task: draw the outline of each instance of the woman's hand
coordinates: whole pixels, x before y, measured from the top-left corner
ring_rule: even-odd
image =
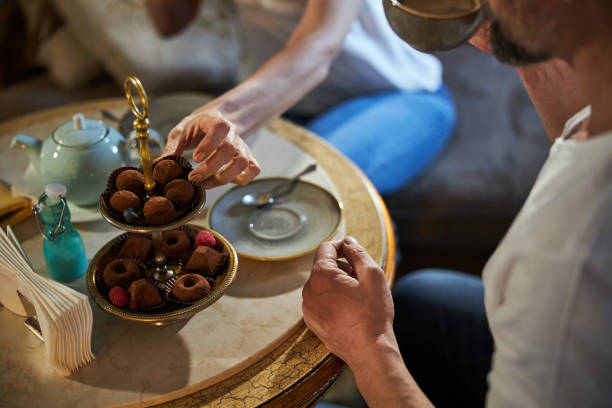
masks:
[[[200,163],[189,175],[189,180],[208,189],[229,183],[245,185],[260,173],[260,167],[246,144],[237,133],[235,125],[224,117],[219,111],[212,109],[198,110],[186,117],[170,131],[163,154],[182,154],[184,150],[195,148],[193,158],[196,163]]]

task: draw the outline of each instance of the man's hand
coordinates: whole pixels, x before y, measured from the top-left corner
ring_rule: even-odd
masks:
[[[195,112],[185,118],[168,133],[168,141],[164,149],[163,155],[174,154],[181,155],[185,149],[195,148],[193,155],[194,161],[201,164],[189,174],[189,180],[208,189],[229,183],[245,185],[260,173],[260,168],[257,163],[249,148],[236,131],[236,126],[222,116],[220,112],[209,109]]]
[[[347,237],[342,241],[324,242],[318,249],[311,275],[302,292],[303,302],[302,308],[305,323],[314,332],[330,351],[342,359],[352,367],[360,365],[363,360],[371,359],[375,353],[375,345],[381,341],[395,343],[392,324],[394,314],[392,298],[382,270],[372,259],[363,247],[353,237]],[[337,259],[345,257],[348,263]]]

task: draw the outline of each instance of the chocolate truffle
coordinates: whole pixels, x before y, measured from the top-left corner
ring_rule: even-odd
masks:
[[[150,225],[158,225],[167,223],[173,220],[177,216],[173,203],[164,197],[154,196],[145,202],[143,209],[144,218],[146,223]]]
[[[176,204],[181,206],[186,207],[190,204],[195,194],[195,191],[193,185],[187,181],[183,179],[176,179],[171,181],[165,186],[164,191],[164,196]]]
[[[153,170],[153,177],[156,182],[160,184],[165,184],[175,179],[180,178],[183,174],[183,170],[179,164],[173,160],[166,159],[158,162],[155,166]]]
[[[118,286],[126,288],[134,281],[140,278],[141,274],[140,269],[136,263],[128,259],[116,259],[109,263],[105,268],[103,272],[103,280],[107,287],[111,288]]]
[[[162,235],[162,244],[161,249],[165,256],[171,259],[175,259],[180,257],[184,254],[191,249],[192,245],[190,239],[184,231],[178,230],[174,230],[166,232]]]
[[[152,240],[143,236],[137,235],[129,235],[127,239],[122,246],[118,254],[119,257],[132,258],[145,263],[152,259],[154,256],[154,248]]]
[[[134,312],[142,311],[160,305],[163,300],[157,288],[146,279],[139,279],[132,282],[128,289],[129,299],[129,309]]]
[[[209,247],[203,246],[198,246],[190,258],[185,268],[187,271],[196,271],[205,275],[214,275],[225,262],[227,258],[227,255]]]
[[[172,293],[178,300],[189,303],[194,302],[209,294],[211,289],[207,279],[200,275],[191,273],[192,274],[185,274],[178,277],[172,288]]]
[[[135,193],[140,193],[144,192],[145,188],[144,183],[145,182],[144,175],[138,171],[133,169],[129,169],[121,172],[116,178],[115,185],[118,190],[127,190],[131,191]]]
[[[120,213],[129,208],[138,209],[140,206],[140,200],[138,196],[132,192],[128,190],[121,190],[114,193],[111,197],[109,201],[110,206],[116,211]]]

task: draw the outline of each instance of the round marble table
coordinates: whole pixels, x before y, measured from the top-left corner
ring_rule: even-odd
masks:
[[[217,376],[197,383],[183,383],[175,388],[162,387],[162,391],[152,394],[134,394],[129,401],[121,400],[120,406],[159,406],[174,407],[231,406],[249,407],[263,405],[275,407],[308,406],[316,402],[333,383],[343,367],[343,362],[331,354],[300,319],[267,347]],[[337,150],[304,129],[280,119],[267,124],[266,131],[273,133],[317,162],[333,185],[337,196],[344,203],[344,231],[358,239],[385,271],[389,284],[393,281],[395,265],[395,243],[391,221],[383,201],[364,174]],[[11,152],[8,148],[11,138],[21,132],[40,138],[46,137],[56,126],[69,120],[74,112],[82,112],[88,117],[100,117],[100,110],[105,109],[120,117],[127,109],[124,99],[117,98],[64,106],[35,113],[0,124],[0,145],[1,149],[0,178],[10,183],[19,179],[29,163],[24,155]],[[45,383],[44,376],[33,376],[28,373],[28,366],[8,353],[22,341],[28,348],[44,347],[30,343],[33,336],[22,326],[23,330],[16,330],[15,322],[22,319],[0,306],[0,319],[4,334],[0,334],[0,364],[6,368],[0,376],[0,406],[30,406],[38,390],[36,382]],[[50,390],[47,383],[46,392],[56,398],[69,398],[61,403],[65,406],[94,406],[117,405],[117,401],[107,400],[108,390],[89,389],[87,400],[70,400],[72,393],[65,393],[62,389]],[[26,249],[44,267],[40,250],[42,244],[36,235],[34,223],[30,220],[15,227],[20,240],[27,242]],[[113,229],[102,222],[76,225],[77,229],[86,237],[96,234],[106,237]],[[81,384],[75,378],[62,379],[64,386],[79,388]],[[95,245],[87,250],[90,257],[101,247]],[[163,359],[161,365],[155,369],[163,372],[165,364],[173,364]],[[248,260],[241,260],[243,267],[248,267]],[[277,262],[271,269],[283,269]],[[3,326],[12,328],[10,334]],[[262,167],[266,169],[266,163],[261,161]],[[97,349],[94,338],[94,354]],[[121,231],[114,230],[115,236]]]

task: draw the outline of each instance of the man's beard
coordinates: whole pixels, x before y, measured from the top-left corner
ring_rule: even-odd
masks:
[[[551,58],[551,54],[545,53],[528,51],[511,38],[506,32],[498,20],[494,19],[491,23],[490,40],[493,50],[493,52],[497,59],[503,63],[518,66],[540,63]]]

